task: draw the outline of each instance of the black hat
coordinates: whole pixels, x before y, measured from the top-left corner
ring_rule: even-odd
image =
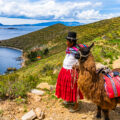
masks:
[[[69,32],[67,37],[65,38],[68,40],[72,41],[76,41],[77,39],[76,40],[77,34],[76,32]]]

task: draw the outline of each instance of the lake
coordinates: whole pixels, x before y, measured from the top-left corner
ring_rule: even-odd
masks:
[[[18,50],[9,48],[1,47],[0,48],[0,75],[2,75],[6,72],[7,68],[11,68],[9,67],[20,69],[21,67],[22,59],[21,61],[15,60],[22,55],[22,52]],[[30,33],[41,29],[47,27],[45,26],[0,26],[0,40],[4,40],[16,37]]]
[[[0,74],[4,74],[6,72],[7,68],[12,67],[13,68],[17,68],[17,69],[21,68],[21,66],[22,60],[18,60],[17,58],[21,56],[22,56],[22,51],[10,48],[8,48],[0,47]]]
[[[4,40],[16,37],[26,34],[39,30],[48,26],[0,26],[0,40]]]

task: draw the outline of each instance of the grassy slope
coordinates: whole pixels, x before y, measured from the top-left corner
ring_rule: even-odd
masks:
[[[67,27],[63,25],[59,24],[55,25],[33,33],[27,35],[12,39],[8,41],[3,41],[2,45],[6,45],[8,44],[13,47],[17,47],[16,45],[20,45],[18,47],[23,49],[26,50],[38,45],[41,46],[41,44],[47,45],[51,51],[51,56],[45,59],[43,59],[32,64],[26,67],[19,70],[15,73],[9,75],[1,76],[0,79],[4,82],[0,82],[0,92],[2,96],[6,96],[6,92],[9,96],[13,97],[20,96],[18,95],[24,96],[26,92],[32,88],[33,88],[39,83],[43,81],[45,81],[51,84],[55,84],[56,82],[57,76],[60,69],[62,65],[62,62],[64,58],[65,52],[64,53],[65,47],[65,40],[64,38],[69,30],[76,31],[78,34],[78,42],[89,44],[94,41],[96,45],[93,50],[93,53],[95,57],[97,62],[101,62],[105,64],[111,65],[114,59],[116,59],[119,55],[120,57],[119,49],[120,51],[120,18],[113,18],[115,19],[106,20],[82,26],[72,27]],[[46,38],[44,42],[41,40],[39,34],[40,36],[41,31],[47,32],[47,36],[51,31],[51,30],[55,32],[55,35],[51,38]],[[30,44],[33,39],[34,37],[34,44]],[[57,71],[56,70],[58,71],[54,74],[53,75],[53,71]],[[22,47],[23,44],[27,44],[27,45]],[[6,86],[10,86],[7,89]],[[103,35],[105,36],[103,40]],[[17,44],[12,44],[15,42]],[[10,81],[9,83],[7,82]]]
[[[65,36],[64,33],[65,35],[68,31],[68,28],[70,27],[67,27],[61,24],[57,24],[52,26],[51,26],[40,30],[35,32],[33,32],[29,34],[14,38],[9,40],[3,41],[2,42],[0,45],[13,47],[23,49],[24,51],[29,50],[35,47],[40,47],[45,46],[51,48],[49,49],[54,49],[54,46],[59,46],[59,49],[61,45],[59,45],[57,44],[62,42],[60,41],[64,40],[63,36]]]
[[[21,69],[14,73],[8,75],[2,76],[0,76],[0,96],[4,98],[5,97],[15,98],[20,96],[24,97],[26,96],[26,92],[36,87],[36,85],[40,83],[41,82],[48,82],[50,84],[55,85],[56,83],[57,78],[58,74],[59,71],[62,66],[62,61],[64,58],[65,52],[61,52],[57,54],[49,57],[40,61],[38,61],[28,66]],[[56,71],[54,75],[53,72],[54,71],[57,70],[57,73]]]

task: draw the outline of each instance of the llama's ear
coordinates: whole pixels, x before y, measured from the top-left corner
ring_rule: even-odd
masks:
[[[94,43],[92,43],[89,47],[90,50],[94,45]]]

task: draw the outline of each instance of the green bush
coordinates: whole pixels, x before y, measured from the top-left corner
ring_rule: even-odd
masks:
[[[32,51],[28,54],[28,58],[32,61],[36,61],[37,59],[37,51]]]
[[[49,51],[47,47],[44,51],[44,55],[48,55]]]
[[[45,64],[45,65],[41,71],[42,73],[46,73],[50,71],[52,71],[53,73],[54,67],[54,66],[50,64]]]
[[[44,81],[42,82],[47,82],[52,85],[55,85],[56,84],[57,76],[58,78],[58,73],[54,74],[53,73],[53,72],[56,67],[55,66],[50,64],[46,64],[40,72],[41,74],[42,72],[42,79],[41,77],[40,82]]]
[[[22,97],[26,97],[26,93],[33,88],[36,87],[38,80],[38,78],[30,75],[30,76],[27,77],[22,79],[23,80],[19,80],[19,76],[16,74],[9,74],[11,75],[4,76],[0,76],[0,97],[3,98],[9,98],[11,99],[16,98],[20,96]]]

